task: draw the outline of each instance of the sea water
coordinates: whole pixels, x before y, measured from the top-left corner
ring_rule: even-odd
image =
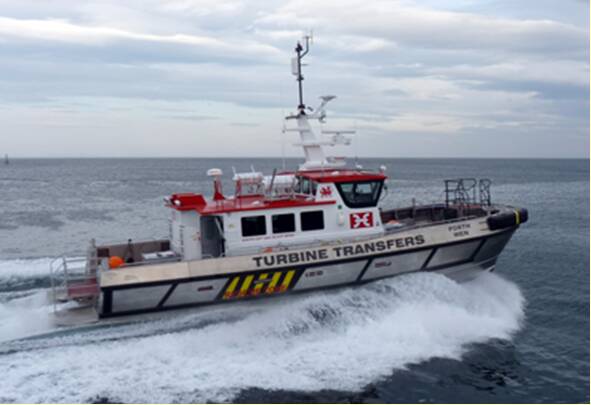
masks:
[[[266,172],[283,165],[281,160],[147,159],[15,159],[0,171],[0,402],[444,402],[589,402],[589,160],[562,160],[377,159],[359,161],[366,168],[388,167],[388,191],[382,203],[387,206],[442,200],[443,179],[461,176],[493,178],[492,200],[528,208],[531,220],[519,229],[499,259],[496,272],[461,285],[435,273],[411,274],[360,286],[264,300],[163,313],[117,324],[70,329],[56,328],[50,321],[48,265],[51,257],[63,253],[70,257],[82,255],[90,238],[103,241],[165,237],[169,226],[162,199],[172,192],[199,192],[210,194],[212,186],[205,173],[208,168],[219,167],[227,173],[250,170],[251,165]],[[225,182],[223,192],[232,193],[232,184]],[[298,163],[288,159],[288,169]]]

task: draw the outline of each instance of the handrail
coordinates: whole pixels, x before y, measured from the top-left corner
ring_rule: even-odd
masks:
[[[445,187],[444,191],[445,195],[445,201],[446,205],[455,204],[460,205],[473,204],[478,202],[483,205],[491,205],[490,187],[492,183],[490,179],[486,178],[477,179],[475,178],[458,178],[454,179],[448,179],[444,180]],[[478,201],[477,198],[477,190],[478,192]]]
[[[100,247],[116,245],[127,245],[129,242],[129,238],[124,240],[119,240],[105,241],[105,243],[100,243],[96,242],[96,248]],[[140,242],[156,242],[165,240],[169,240],[169,238],[167,237],[147,237],[139,239]]]
[[[89,280],[91,276],[86,270],[86,258],[80,257],[67,258],[66,255],[61,255],[50,261],[49,267],[50,279],[52,291],[53,307],[53,311],[57,313],[57,302],[63,297],[60,297],[60,293],[64,294],[64,299],[68,299],[68,286],[73,282]]]

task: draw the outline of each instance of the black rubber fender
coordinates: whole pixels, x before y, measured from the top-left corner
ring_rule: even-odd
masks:
[[[510,211],[505,211],[505,212],[494,215],[487,218],[487,223],[490,230],[497,230],[520,225],[521,224],[527,222],[528,218],[528,213],[527,209],[523,208],[517,208]]]

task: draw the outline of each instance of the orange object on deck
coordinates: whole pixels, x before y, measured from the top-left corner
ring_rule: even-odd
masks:
[[[123,265],[124,264],[124,260],[121,257],[117,256],[111,256],[109,259],[109,268],[111,269],[115,269]]]

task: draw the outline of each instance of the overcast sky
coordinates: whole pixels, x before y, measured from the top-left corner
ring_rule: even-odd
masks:
[[[139,156],[280,156],[285,141],[287,155],[302,156],[298,149],[289,145],[297,141],[295,133],[281,134],[282,116],[294,110],[297,103],[296,83],[289,69],[294,45],[303,33],[313,29],[314,40],[305,69],[305,103],[315,105],[321,94],[337,94],[337,99],[330,104],[327,129],[357,129],[352,156],[392,157],[589,157],[589,2],[576,0],[404,1],[344,0],[329,1],[151,0],[74,1],[0,0],[0,153],[16,157]]]

